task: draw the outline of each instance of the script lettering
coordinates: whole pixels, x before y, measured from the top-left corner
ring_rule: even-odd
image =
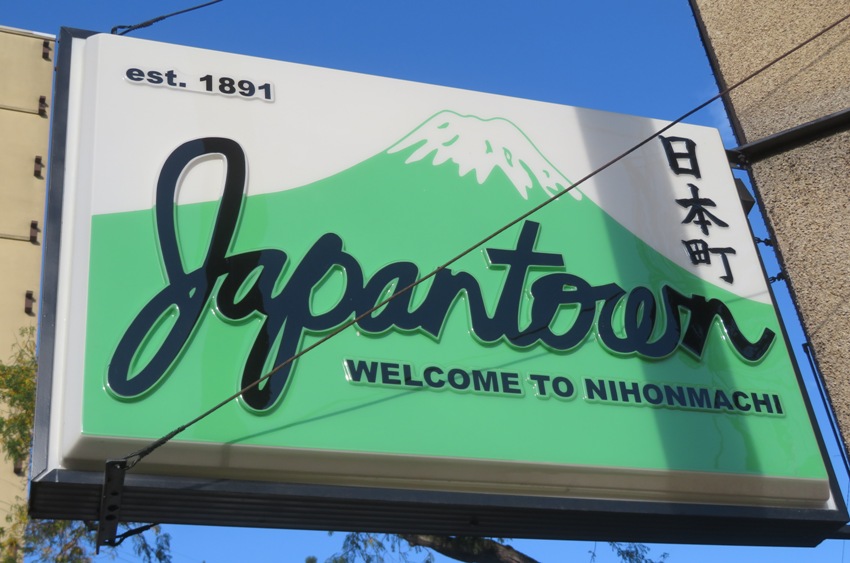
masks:
[[[273,294],[289,258],[283,250],[265,249],[228,255],[244,199],[246,168],[245,154],[236,142],[222,138],[205,138],[184,143],[165,162],[157,184],[155,213],[158,242],[167,282],[131,322],[115,350],[107,375],[109,388],[120,398],[135,398],[155,388],[173,370],[204,313],[214,306],[227,318],[238,321],[258,312],[264,320],[245,361],[240,383],[243,388],[261,379],[269,365],[278,366],[299,352],[304,333],[330,331],[371,309],[391,286],[404,287],[420,275],[416,264],[403,261],[387,264],[367,280],[357,259],[344,249],[343,238],[331,232],[320,236],[295,267],[279,294]],[[567,353],[580,346],[594,328],[602,345],[614,353],[660,360],[680,348],[701,359],[712,325],[721,324],[732,347],[747,361],[756,362],[767,353],[776,335],[766,328],[755,342],[748,340],[725,303],[698,295],[686,296],[665,284],[656,296],[649,288],[637,287],[627,290],[614,283],[594,286],[575,274],[566,273],[563,255],[535,250],[540,224],[526,219],[513,249],[485,248],[492,269],[505,269],[505,280],[492,314],[488,312],[479,282],[471,273],[445,269],[436,274],[422,303],[412,310],[409,292],[356,323],[362,331],[375,334],[394,329],[405,331],[421,330],[438,339],[454,302],[462,298],[468,310],[472,334],[483,343],[505,342],[521,349],[541,343],[555,352]],[[180,259],[175,223],[175,195],[181,174],[194,159],[217,154],[226,160],[226,179],[207,254],[200,267],[188,272]],[[291,362],[274,373],[264,385],[255,386],[241,395],[245,405],[256,411],[266,411],[278,404],[295,370]],[[334,270],[344,271],[343,293],[331,308],[318,314],[310,308],[310,294]],[[150,345],[149,336],[175,315],[170,328],[142,367],[135,367],[134,359]],[[547,271],[530,284],[530,322],[520,327],[520,312],[530,271]],[[562,334],[552,331],[555,319],[565,307],[574,311],[572,323]],[[615,312],[622,304],[624,312],[620,326],[615,326]],[[386,381],[402,381],[390,372],[380,375]],[[423,377],[429,382],[433,374],[426,372]]]

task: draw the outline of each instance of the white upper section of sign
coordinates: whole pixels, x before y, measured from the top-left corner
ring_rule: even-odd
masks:
[[[336,174],[386,150],[397,151],[422,143],[409,159],[457,162],[461,176],[470,173],[481,183],[496,167],[502,170],[524,198],[537,185],[551,196],[665,126],[665,122],[551,104],[157,43],[110,35],[99,35],[86,40],[81,104],[78,137],[90,149],[79,159],[80,185],[93,186],[89,213],[100,214],[153,208],[157,176],[168,154],[187,140],[204,137],[228,137],[240,143],[248,158],[248,196],[298,187]],[[769,296],[718,133],[713,129],[679,124],[665,135],[692,139],[701,177],[674,172],[659,138],[575,189],[573,197],[587,196],[627,228],[665,256],[706,281],[747,298],[769,303]],[[223,163],[213,160],[195,167],[179,188],[179,204],[220,198]],[[713,217],[730,225],[704,234],[699,221]],[[688,254],[684,241],[705,241],[703,254]],[[721,280],[726,262],[735,274],[733,284]],[[570,205],[572,197],[563,197],[554,205]],[[694,214],[703,203],[709,215]]]

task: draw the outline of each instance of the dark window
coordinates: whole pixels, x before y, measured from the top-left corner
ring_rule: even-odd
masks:
[[[35,315],[34,311],[34,307],[36,300],[34,296],[34,291],[28,290],[25,295],[25,306],[24,310],[27,315],[33,316]]]

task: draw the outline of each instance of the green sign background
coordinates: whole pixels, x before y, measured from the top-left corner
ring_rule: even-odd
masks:
[[[757,365],[743,361],[726,341],[720,324],[716,321],[701,360],[680,350],[661,360],[616,355],[603,348],[594,332],[570,352],[551,351],[540,343],[521,350],[507,343],[481,344],[471,335],[464,297],[456,302],[439,338],[393,330],[377,336],[352,327],[297,361],[284,398],[269,412],[257,414],[235,400],[177,437],[181,441],[660,470],[700,471],[826,480],[826,473],[773,307],[744,299],[692,276],[629,233],[588,198],[578,200],[566,195],[530,217],[542,225],[535,249],[563,255],[567,271],[597,285],[615,282],[627,290],[642,285],[657,295],[664,283],[687,295],[694,293],[721,300],[730,308],[745,335],[754,341],[766,327],[778,335],[769,353]],[[498,168],[480,185],[471,174],[461,177],[452,161],[436,167],[429,158],[405,164],[409,151],[379,154],[343,172],[301,188],[247,198],[230,253],[277,247],[290,255],[284,279],[321,234],[336,232],[368,276],[392,261],[413,261],[425,274],[547,197],[537,184],[526,201]],[[83,419],[83,434],[156,439],[237,391],[241,372],[261,319],[233,323],[217,315],[212,303],[179,360],[161,383],[137,400],[120,399],[106,388],[107,366],[121,336],[141,307],[166,284],[156,239],[153,210],[93,216],[92,226]],[[702,387],[780,395],[784,411],[782,416],[664,408],[585,401],[582,388],[584,378]],[[520,373],[523,395],[512,395],[351,383],[342,368],[345,358],[412,364],[416,373],[430,365]],[[178,234],[186,269],[197,267],[205,254],[217,202],[178,206]],[[472,273],[493,310],[506,271],[488,266],[483,248],[514,249],[521,226],[517,225],[452,265],[452,270]],[[568,377],[577,388],[571,400],[539,397],[528,376],[533,373]],[[313,294],[313,310],[326,310],[338,300],[345,274],[336,271]],[[576,313],[565,307],[554,329],[565,331]],[[431,283],[416,288],[412,302],[420,304]],[[533,269],[526,282],[527,286],[547,271]],[[309,333],[301,344],[302,349],[323,335]],[[531,295],[526,295],[523,315],[527,315]]]

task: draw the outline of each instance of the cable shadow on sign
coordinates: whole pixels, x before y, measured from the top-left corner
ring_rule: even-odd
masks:
[[[409,395],[423,391],[425,389],[419,388],[399,392],[391,396],[366,402],[361,404],[348,407],[332,412],[311,417],[296,421],[290,422],[274,428],[271,428],[224,442],[227,445],[233,445],[240,444],[246,440],[253,439],[306,424],[328,419],[338,416],[351,413],[362,409],[372,407],[376,405],[403,398]]]
[[[241,444],[246,440],[250,440],[306,424],[324,420],[358,411],[365,408],[369,408],[414,394],[429,391],[424,386],[411,389],[397,391],[394,395],[365,402],[361,404],[347,407],[339,410],[294,421],[272,428],[267,429],[224,442],[227,446]],[[521,364],[529,360],[529,356],[491,366],[490,369],[501,370],[517,364]],[[531,354],[530,359],[546,356],[549,352],[542,350]]]

